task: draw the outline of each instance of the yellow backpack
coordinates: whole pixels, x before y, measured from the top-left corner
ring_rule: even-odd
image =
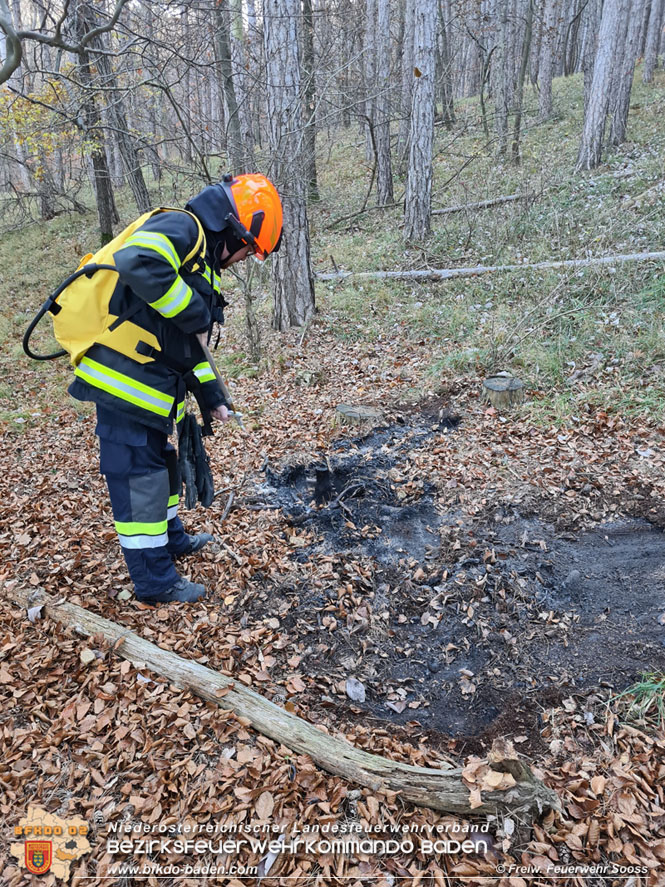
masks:
[[[130,317],[141,308],[141,301],[118,317],[110,313],[109,305],[119,277],[112,257],[127,239],[151,217],[161,212],[176,211],[185,213],[196,221],[198,232],[197,242],[182,263],[191,272],[204,268],[206,245],[203,229],[197,217],[185,210],[173,210],[167,207],[161,207],[144,214],[127,227],[111,241],[94,254],[88,254],[82,259],[76,272],[64,281],[42,306],[26,331],[23,340],[23,349],[28,356],[37,360],[49,360],[68,354],[74,367],[93,344],[103,344],[141,363],[150,362],[153,358],[135,351],[139,340],[159,351],[159,345],[155,336],[130,321]],[[29,347],[30,336],[46,311],[53,315],[54,336],[63,350],[47,355],[37,355]]]

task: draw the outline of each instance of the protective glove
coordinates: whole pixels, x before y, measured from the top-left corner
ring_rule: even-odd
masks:
[[[184,416],[179,436],[179,452],[178,459],[182,481],[185,486],[185,507],[192,510],[199,500],[203,507],[209,507],[214,497],[214,487],[208,458],[203,445],[200,427],[192,414],[188,413]]]

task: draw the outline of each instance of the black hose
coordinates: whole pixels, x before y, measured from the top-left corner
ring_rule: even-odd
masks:
[[[104,264],[94,264],[84,266],[68,277],[44,303],[28,327],[23,337],[22,344],[25,354],[32,359],[42,361],[55,359],[67,354],[67,351],[63,349],[48,355],[38,355],[31,350],[29,342],[31,336],[42,317],[56,305],[56,299],[70,284],[84,274],[91,278],[96,271],[103,269],[117,271],[116,266]]]

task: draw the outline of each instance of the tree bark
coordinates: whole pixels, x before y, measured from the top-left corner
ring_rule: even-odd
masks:
[[[353,277],[357,279],[371,279],[436,280],[473,277],[493,273],[504,273],[529,269],[534,270],[541,270],[603,266],[632,262],[648,261],[661,262],[665,259],[665,251],[613,255],[580,259],[546,261],[535,263],[511,264],[506,265],[465,267],[442,269],[433,269],[402,271],[383,271],[353,272],[341,270],[335,272],[317,273],[316,278],[323,281]]]
[[[644,59],[643,74],[643,81],[646,85],[652,81],[654,72],[657,66],[659,50],[663,25],[663,14],[665,7],[665,0],[652,0],[651,9],[647,33]]]
[[[312,10],[312,0],[303,0],[302,6],[303,14],[303,66],[304,86],[303,90],[305,127],[304,132],[305,148],[305,175],[307,186],[308,197],[310,201],[318,201],[319,197],[316,162],[316,78],[314,44],[314,24]]]
[[[309,236],[304,174],[302,110],[299,40],[300,0],[263,0],[264,40],[267,80],[267,101],[274,180],[282,199],[284,214],[284,229],[280,251],[275,255],[273,269],[273,326],[281,331],[306,323],[315,309],[314,287],[311,273]]]
[[[394,200],[390,136],[390,0],[376,0],[376,33],[375,38],[376,62],[374,69],[372,114],[373,120],[373,140],[376,153],[377,175],[377,204],[381,206],[392,204]]]
[[[438,76],[442,107],[442,120],[445,126],[450,129],[455,125],[455,115],[453,95],[452,70],[452,64],[445,11],[443,1],[439,0],[438,6],[439,12],[438,20],[439,26],[439,35],[437,41],[437,65],[439,69]]]
[[[525,28],[522,45],[521,62],[514,96],[513,109],[515,115],[511,151],[512,162],[518,166],[520,162],[520,142],[523,105],[524,86],[528,65],[532,34],[533,12],[533,0],[526,0],[526,13]]]
[[[78,73],[84,90],[82,105],[82,114],[87,137],[92,142],[91,158],[100,230],[101,245],[104,245],[113,239],[113,225],[119,221],[119,215],[115,204],[112,185],[104,145],[104,134],[101,123],[101,117],[95,97],[89,54],[85,50],[80,52]],[[79,0],[76,9],[76,31],[79,39],[95,25],[88,20],[89,9]]]
[[[552,84],[554,68],[554,60],[555,44],[557,32],[556,19],[560,0],[546,0],[545,4],[540,53],[539,74],[539,115],[541,121],[547,120],[552,114]]]
[[[221,74],[222,88],[226,103],[227,115],[226,145],[233,174],[235,175],[246,172],[245,157],[243,146],[238,105],[233,77],[232,57],[229,24],[227,20],[227,10],[218,4],[214,4],[214,11],[216,31],[215,40],[216,63]]]
[[[628,29],[625,47],[614,100],[614,105],[610,136],[610,143],[615,146],[620,144],[625,140],[630,101],[639,44],[639,38],[644,0],[632,0],[628,20]]]
[[[630,0],[605,0],[599,32],[588,105],[586,109],[581,141],[576,168],[589,170],[598,166],[601,161],[606,122],[611,96],[618,39],[627,15]]]
[[[152,204],[144,178],[138,153],[129,130],[123,97],[118,88],[116,78],[111,66],[110,58],[103,51],[94,55],[95,64],[101,76],[102,84],[105,88],[108,115],[114,130],[114,136],[138,211],[144,213],[151,209]],[[100,36],[91,41],[91,48],[104,50],[105,46]]]
[[[404,164],[404,159],[408,157],[412,107],[412,97],[414,82],[414,39],[416,0],[406,0],[404,18],[404,34],[401,61],[401,108],[397,149],[399,167],[401,171]]]
[[[436,26],[438,6],[437,0],[418,0],[415,11],[413,69],[414,83],[412,97],[411,122],[409,134],[409,159],[407,175],[405,202],[404,236],[407,241],[425,239],[430,229],[433,137],[434,129],[434,90]]]
[[[328,772],[377,791],[397,791],[403,801],[451,813],[483,815],[499,811],[525,811],[535,816],[550,809],[559,809],[560,803],[557,794],[534,777],[529,768],[515,755],[504,757],[490,754],[490,769],[511,774],[514,785],[502,791],[482,791],[482,806],[471,808],[469,788],[463,782],[461,768],[435,769],[405,764],[357,749],[342,736],[332,735],[274,704],[252,690],[204,666],[150,643],[125,627],[70,603],[58,601],[44,592],[14,588],[9,592],[3,588],[3,595],[26,609],[43,603],[47,615],[85,637],[100,635],[113,646],[115,652],[138,668],[148,667],[177,687],[189,690],[206,701],[231,711],[248,722],[255,730],[298,753],[309,755],[315,763]]]

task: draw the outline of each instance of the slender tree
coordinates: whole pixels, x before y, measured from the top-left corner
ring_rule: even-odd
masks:
[[[78,72],[83,91],[82,108],[82,115],[87,137],[91,146],[90,156],[93,173],[93,182],[96,198],[102,246],[113,238],[113,225],[119,221],[119,215],[115,203],[105,146],[105,136],[100,112],[95,94],[90,56],[87,48],[78,50],[79,62]],[[86,3],[79,0],[76,9],[75,29],[80,42],[85,34],[91,33],[95,26],[91,18],[91,11]]]
[[[275,256],[273,270],[273,326],[280,330],[306,323],[315,309],[314,287],[310,264],[310,250],[304,170],[304,139],[303,135],[299,25],[301,19],[300,0],[263,0],[263,13],[267,84],[267,104],[274,179],[282,197],[284,213],[284,231],[280,250]]]
[[[627,122],[636,61],[639,47],[639,35],[644,4],[644,0],[632,0],[627,23],[627,32],[621,66],[619,70],[613,98],[612,119],[610,135],[610,142],[614,145],[620,145],[625,139]]]
[[[404,236],[407,240],[422,240],[430,231],[433,137],[434,125],[436,27],[438,8],[437,0],[418,0],[415,11],[413,70],[414,84],[412,93],[411,124],[409,134],[409,159],[406,186]]]
[[[316,76],[314,42],[314,24],[312,6],[312,0],[303,0],[302,8],[303,12],[303,83],[305,129],[305,174],[307,183],[308,197],[311,201],[318,201],[319,197],[316,162]]]
[[[540,49],[540,59],[538,72],[539,90],[539,111],[540,119],[544,121],[552,115],[552,82],[555,63],[555,57],[557,30],[557,14],[560,8],[559,0],[545,0]]]
[[[650,83],[653,78],[654,71],[657,65],[659,48],[661,42],[663,27],[663,18],[665,6],[665,0],[652,0],[650,13],[646,37],[643,72],[643,83]]]
[[[592,169],[600,165],[607,117],[611,99],[611,92],[614,79],[615,56],[619,38],[627,18],[630,0],[605,0],[599,32],[589,99],[585,114],[583,129],[576,169]]]
[[[400,170],[404,166],[403,159],[408,156],[409,144],[409,135],[411,123],[412,98],[414,82],[414,40],[416,0],[405,0],[402,51],[401,59],[400,118],[397,149],[399,160]]]
[[[389,0],[376,0],[376,34],[375,38],[376,62],[374,69],[372,116],[373,142],[377,167],[377,204],[381,206],[393,203],[393,183],[390,136],[390,5]]]

